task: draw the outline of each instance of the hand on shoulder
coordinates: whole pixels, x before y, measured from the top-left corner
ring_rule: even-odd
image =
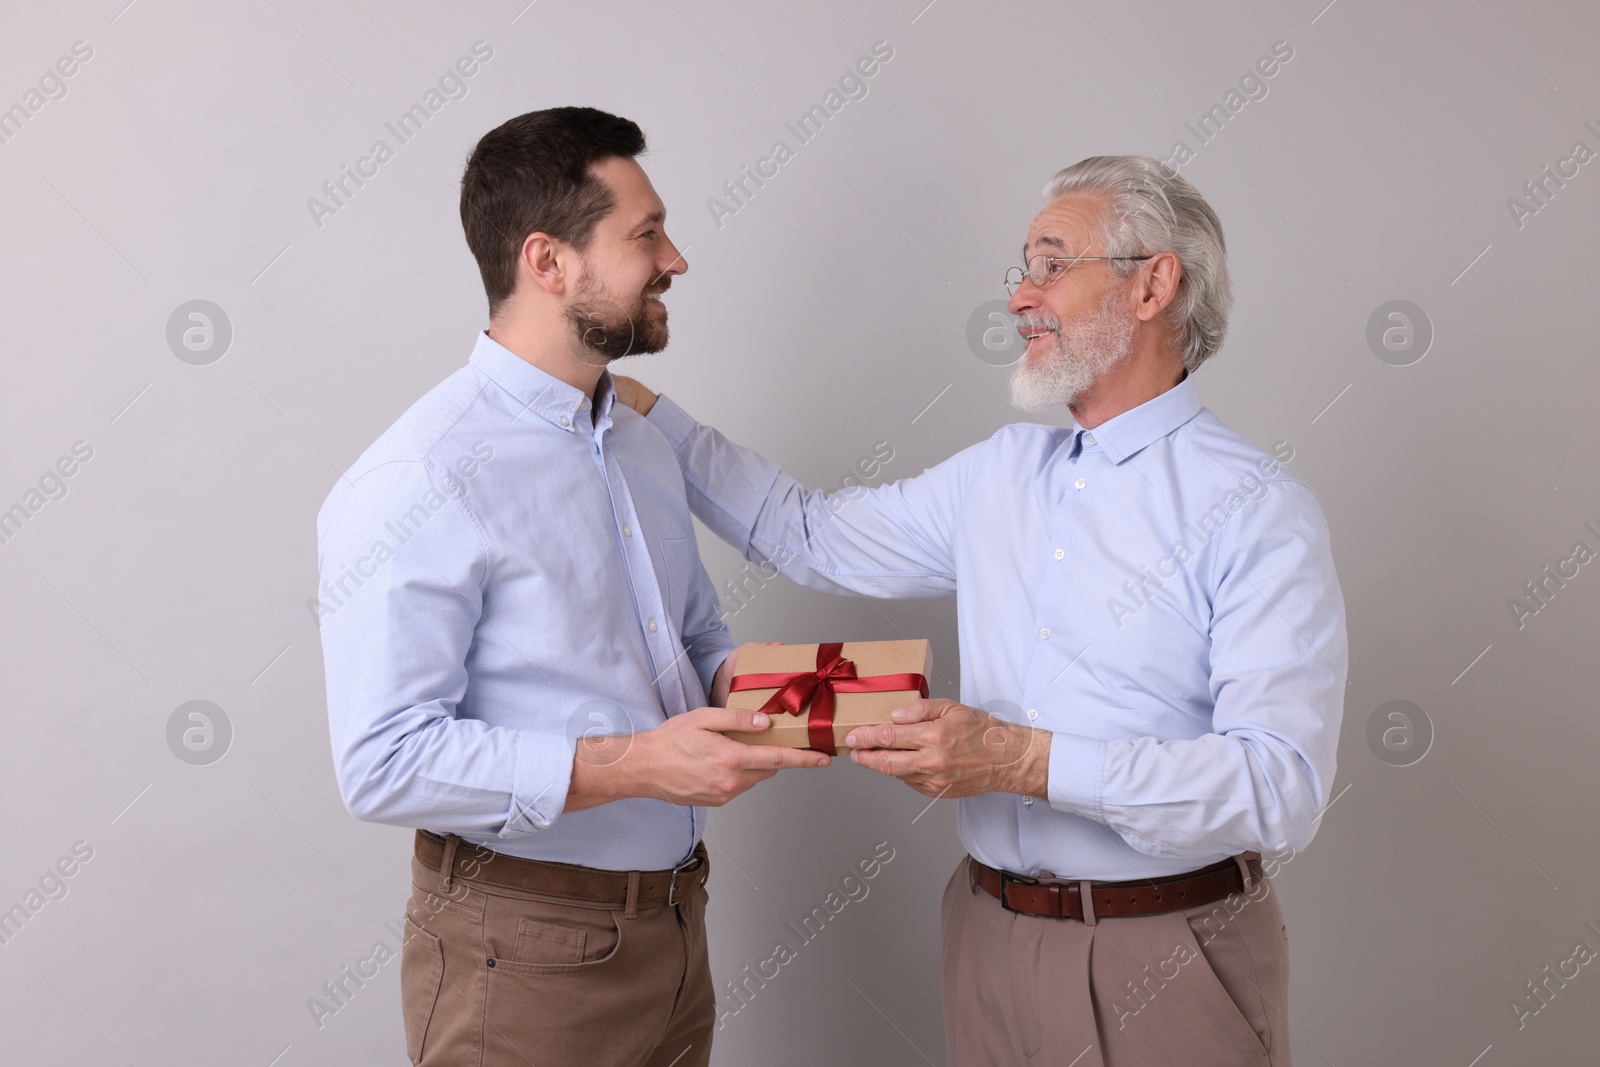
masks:
[[[631,407],[642,416],[647,416],[659,396],[636,380],[626,376],[613,374],[612,379],[618,402]]]

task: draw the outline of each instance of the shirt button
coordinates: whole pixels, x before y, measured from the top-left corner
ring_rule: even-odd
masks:
[[[1025,796],[1022,801],[1025,806],[1031,806],[1034,802],[1034,798],[1030,796]]]
[[[1034,708],[1029,708],[1026,713],[1029,720],[1036,720],[1038,717],[1038,711]]]
[[[1053,556],[1056,560],[1060,560],[1064,559],[1065,552],[1060,547],[1054,550]]]
[[[1094,435],[1086,433],[1083,438],[1083,442],[1088,445],[1091,445],[1095,443]]]
[[[622,531],[625,537],[631,537],[632,533],[631,524],[624,524]]]
[[[647,621],[647,629],[652,633],[656,632],[658,628],[657,620],[656,622],[653,618]]]
[[[1048,627],[1040,628],[1039,635],[1041,639],[1049,639],[1051,631]]]
[[[570,425],[570,419],[566,416],[561,416],[559,421],[562,426],[566,426]]]
[[[1079,490],[1086,488],[1086,481],[1079,477],[1074,483],[1074,487]]]

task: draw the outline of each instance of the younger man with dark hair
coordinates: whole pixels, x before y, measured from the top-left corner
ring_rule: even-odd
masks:
[[[608,362],[666,346],[668,317],[660,296],[687,266],[664,232],[665,209],[635,158],[646,146],[635,123],[589,108],[558,108],[521,115],[487,134],[474,149],[462,181],[461,218],[490,300],[490,329],[480,334],[468,363],[423,397],[377,440],[336,485],[319,513],[319,562],[330,601],[320,611],[335,765],[346,806],[361,819],[418,828],[401,972],[408,1055],[414,1064],[598,1064],[654,1067],[706,1065],[715,1018],[704,928],[704,806],[722,804],[784,767],[825,766],[822,754],[732,742],[723,732],[765,728],[766,715],[723,709],[735,652],[699,558],[679,466],[659,430],[614,399]]]

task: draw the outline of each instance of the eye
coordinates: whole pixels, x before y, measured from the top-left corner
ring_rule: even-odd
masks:
[[[653,240],[657,235],[658,231],[654,229],[650,229],[640,234],[640,238]]]

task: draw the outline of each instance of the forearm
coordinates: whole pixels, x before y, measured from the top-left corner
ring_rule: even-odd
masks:
[[[644,765],[648,758],[648,741],[644,735],[616,735],[578,738],[564,808],[565,812],[580,810],[631,797],[648,795],[648,772]]]
[[[953,564],[916,550],[904,526],[885,510],[886,501],[867,490],[829,492],[808,489],[780,470],[742,547],[746,558],[800,585],[836,594],[852,594],[885,599],[928,599],[953,595],[956,587]]]
[[[357,738],[337,730],[334,743],[340,788],[348,809],[362,820],[455,833],[514,837],[546,829],[560,813],[569,781],[568,764],[552,751],[547,738],[529,732],[441,715],[425,716],[421,709],[411,708],[395,715],[364,718],[395,722],[389,729],[370,729]],[[415,725],[399,725],[407,719],[424,719]]]
[[[1302,848],[1310,841],[1333,768],[1317,771],[1304,755],[1279,738],[1237,731],[1182,740],[1141,739],[1102,741],[1069,735],[1058,735],[1048,795],[1053,806],[1107,825],[1137,850],[1158,857]]]
[[[668,398],[658,400],[650,417],[672,444],[685,477],[691,511],[715,533],[751,561],[774,569],[796,583],[830,592],[897,598],[942,597],[954,593],[954,567],[948,544],[948,527],[958,492],[952,483],[964,474],[965,464],[911,478],[914,487],[851,488],[834,491],[808,490],[758,453],[732,442],[712,427],[700,425]]]

